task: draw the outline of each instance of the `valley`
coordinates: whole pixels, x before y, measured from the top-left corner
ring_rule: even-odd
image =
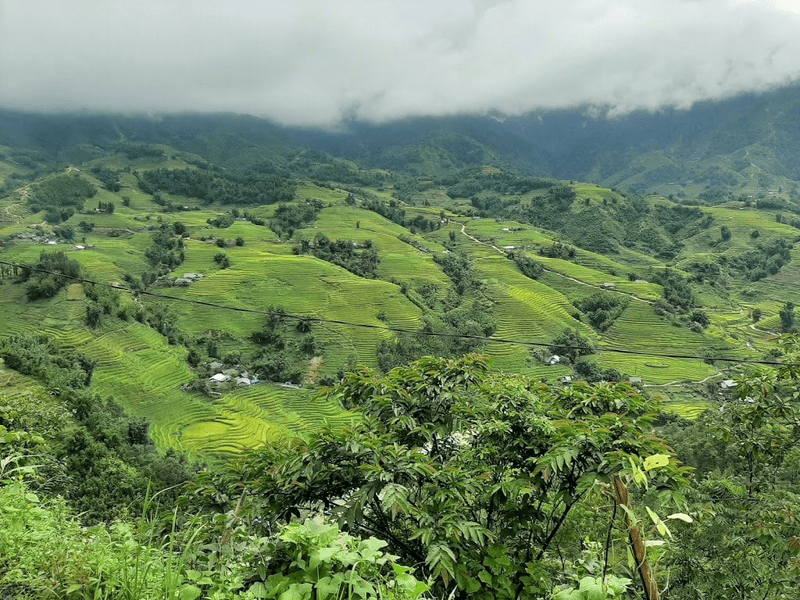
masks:
[[[588,363],[663,397],[666,409],[690,417],[708,405],[706,389],[736,372],[738,366],[711,358],[769,360],[781,328],[780,309],[798,295],[798,229],[792,225],[793,196],[778,192],[769,208],[734,197],[713,205],[679,203],[656,193],[641,195],[591,184],[522,175],[502,166],[476,166],[433,178],[370,168],[320,152],[228,139],[227,151],[207,137],[202,155],[163,143],[129,143],[138,136],[124,121],[127,133],[108,146],[87,145],[86,140],[51,158],[29,147],[0,147],[0,235],[5,272],[0,289],[0,336],[47,334],[62,347],[96,362],[91,389],[152,422],[152,434],[159,446],[199,455],[222,456],[302,433],[326,420],[347,419],[340,409],[317,398],[316,390],[357,365],[375,368],[433,353],[481,352],[489,357],[492,370],[518,373],[552,382],[575,375],[572,364],[547,364],[549,344],[566,329],[576,332],[595,347]],[[9,265],[35,265],[42,253],[60,252],[80,265],[82,279],[114,285],[115,300],[88,323],[85,284],[75,280],[50,298],[32,299]],[[53,187],[56,194],[76,180],[93,191],[55,215],[38,210],[31,200]],[[576,305],[595,295],[622,307],[600,330]],[[208,377],[225,369],[237,376],[257,366],[263,371],[259,385],[210,387]],[[665,271],[690,284],[691,304],[679,308],[664,300]],[[181,244],[180,259],[152,262],[151,241],[165,231]],[[284,314],[276,346],[254,343],[254,336],[274,314]],[[314,254],[324,238],[350,246],[348,258],[323,260]],[[370,275],[359,276],[353,261],[372,248],[377,261]],[[263,202],[252,196],[258,185],[276,198]],[[533,278],[520,267],[522,258],[536,271]],[[781,242],[779,264],[770,246]],[[23,155],[41,160],[24,168]],[[462,261],[448,272],[448,256]],[[136,320],[137,311],[161,316]],[[294,327],[305,320],[308,332]]]

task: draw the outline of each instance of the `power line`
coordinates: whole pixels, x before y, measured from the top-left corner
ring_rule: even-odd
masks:
[[[138,295],[190,304],[214,309],[267,316],[277,316],[288,319],[314,323],[338,325],[346,327],[366,329],[418,336],[470,340],[488,343],[505,344],[529,347],[551,347],[553,342],[522,341],[493,337],[412,330],[384,325],[367,324],[327,318],[295,315],[281,311],[266,311],[242,307],[230,306],[199,300],[189,299],[132,288],[69,275],[21,264],[0,260],[1,264],[24,270],[62,277],[78,282],[96,285]],[[606,352],[627,355],[647,357],[727,362],[737,364],[744,364],[800,367],[800,363],[786,363],[771,361],[715,356],[704,356],[674,353],[656,353],[600,346],[594,349],[595,352]],[[586,349],[581,346],[559,345],[568,349]]]

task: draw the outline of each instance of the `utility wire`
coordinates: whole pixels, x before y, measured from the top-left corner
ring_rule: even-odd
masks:
[[[77,282],[96,285],[138,295],[190,304],[215,309],[266,316],[277,316],[287,319],[314,323],[340,325],[346,327],[367,329],[419,336],[471,340],[488,343],[505,344],[530,347],[551,347],[553,342],[521,341],[494,337],[421,331],[388,326],[352,322],[327,318],[295,315],[281,311],[269,311],[240,307],[223,305],[211,302],[184,298],[137,289],[65,274],[21,264],[0,260],[0,264],[24,270],[62,277]],[[600,346],[593,351],[647,357],[727,362],[737,364],[745,364],[800,367],[800,363],[785,363],[774,361],[735,358],[718,356],[704,356],[675,353],[656,353]],[[561,347],[569,349],[585,349],[585,347],[561,345]]]

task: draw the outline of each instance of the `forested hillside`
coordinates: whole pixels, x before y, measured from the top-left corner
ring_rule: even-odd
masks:
[[[797,451],[795,303],[800,296],[800,206],[791,152],[796,89],[686,111],[611,119],[570,113],[504,120],[461,118],[351,127],[335,134],[285,129],[249,116],[169,116],[160,117],[0,115],[0,513],[0,597],[338,598],[342,597],[603,598],[703,597],[790,598],[797,578]]]

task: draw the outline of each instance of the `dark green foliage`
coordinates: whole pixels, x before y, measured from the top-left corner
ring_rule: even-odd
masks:
[[[662,298],[665,309],[670,312],[686,312],[695,305],[695,300],[694,295],[689,285],[684,278],[674,271],[670,269],[666,269],[653,275],[653,281],[662,285],[663,289]]]
[[[502,171],[486,172],[480,168],[473,168],[440,179],[440,183],[446,186],[448,196],[452,198],[469,198],[482,191],[489,191],[506,194],[525,194],[531,191],[551,188],[554,184],[552,180],[523,176],[510,172]],[[485,210],[487,207],[479,206],[477,207]]]
[[[98,202],[97,212],[100,212],[108,214],[113,214],[115,210],[115,206],[113,202]]]
[[[34,300],[42,298],[50,298],[54,296],[64,287],[72,283],[73,278],[81,277],[81,269],[78,261],[70,259],[63,252],[42,252],[33,269],[23,269],[21,280],[29,282],[26,288],[26,295],[29,300]]]
[[[576,192],[571,186],[562,184],[560,185],[555,185],[548,190],[548,198],[554,203],[563,207],[569,207],[576,198]]]
[[[376,354],[379,368],[385,373],[394,368],[425,356],[458,357],[478,350],[483,347],[484,342],[482,338],[491,336],[497,327],[489,303],[479,298],[462,298],[439,318],[433,315],[427,316],[421,329],[422,333],[433,333],[445,335],[399,335],[392,341],[382,340],[378,346]]]
[[[555,355],[567,357],[574,363],[579,357],[592,354],[594,351],[590,342],[576,331],[571,329],[567,329],[555,338],[549,347],[550,351]]]
[[[539,278],[544,271],[544,267],[541,263],[521,254],[511,252],[507,256],[512,259],[523,274],[531,279],[535,280]]]
[[[97,191],[95,186],[84,180],[76,173],[53,176],[31,186],[32,194],[28,199],[28,204],[31,210],[35,212],[42,210],[47,210],[46,218],[49,222],[57,223],[67,219],[73,214],[82,210],[85,199],[94,197]]]
[[[786,302],[779,312],[779,316],[781,321],[781,331],[785,333],[793,331],[795,319],[795,311],[794,313],[795,306],[793,302]]]
[[[574,369],[577,376],[590,383],[603,381],[608,382],[619,382],[627,378],[624,374],[613,368],[602,369],[599,365],[586,359],[579,359],[574,365]]]
[[[213,219],[208,219],[207,223],[215,227],[220,228],[227,228],[231,226],[235,221],[234,217],[230,213],[226,213],[217,216]]]
[[[141,174],[138,186],[146,193],[153,194],[158,191],[202,200],[209,203],[244,205],[261,204],[271,204],[291,201],[294,197],[295,183],[281,176],[253,169],[237,173],[184,169],[177,170],[161,169],[145,171]]]
[[[152,235],[153,245],[145,251],[145,256],[149,263],[155,270],[157,275],[164,275],[182,263],[185,257],[184,252],[184,243],[182,237],[176,234],[174,228],[166,224],[162,224],[158,230]]]
[[[730,265],[731,275],[742,273],[749,281],[757,281],[771,275],[778,273],[783,266],[791,261],[791,252],[793,244],[784,239],[780,238],[766,243],[756,245],[754,250],[732,257],[720,257],[724,264]]]
[[[664,426],[660,431],[677,451],[679,458],[696,469],[696,483],[689,499],[697,508],[695,525],[682,531],[666,565],[670,571],[670,589],[676,598],[729,597],[781,599],[795,596],[800,569],[800,545],[797,533],[800,520],[800,488],[797,476],[800,471],[800,452],[796,449],[800,438],[800,420],[798,416],[796,367],[785,367],[776,371],[755,373],[739,380],[734,394],[719,407],[714,407],[694,421]],[[788,338],[783,345],[789,363],[798,363],[796,339]]]
[[[703,329],[707,328],[710,323],[707,313],[701,310],[695,310],[690,313],[689,318],[690,321],[699,325]]]
[[[721,275],[722,271],[719,265],[715,262],[702,262],[694,261],[683,268],[692,275],[691,281],[701,283],[705,282],[713,284],[717,281],[717,278]]]
[[[539,249],[539,254],[546,257],[553,258],[558,258],[566,260],[569,260],[575,257],[575,249],[568,245],[559,242],[555,242],[548,246],[544,246]]]
[[[99,166],[94,166],[91,170],[92,175],[101,181],[104,188],[112,192],[119,192],[121,188],[119,181],[121,172],[103,167]]]
[[[396,201],[392,200],[388,204],[375,200],[370,200],[364,204],[364,208],[372,211],[403,227],[419,232],[428,232],[440,229],[442,223],[437,219],[428,219],[419,214],[413,218],[407,218],[405,209],[399,207]]]
[[[222,253],[216,253],[214,257],[214,262],[222,269],[228,268],[230,265],[230,259],[226,254]]]
[[[311,253],[318,258],[339,266],[361,277],[372,279],[378,277],[377,268],[380,261],[376,249],[372,247],[372,242],[367,240],[360,244],[347,240],[340,240],[332,241],[323,234],[318,234],[310,244],[306,241],[292,248],[295,254]]]
[[[328,428],[282,447],[268,447],[249,456],[243,473],[248,491],[265,503],[265,511],[286,520],[316,505],[347,526],[351,533],[376,535],[388,542],[388,549],[433,581],[435,597],[469,597],[477,600],[550,597],[555,585],[564,581],[561,565],[577,559],[586,538],[565,533],[580,522],[581,506],[590,489],[653,454],[670,455],[665,443],[647,434],[653,417],[649,403],[629,387],[576,385],[561,390],[516,376],[489,377],[482,359],[467,357],[457,361],[428,358],[380,377],[367,371],[351,374],[327,396],[362,415],[346,430]],[[683,483],[682,474],[670,460],[653,481],[662,491]]]
[[[315,221],[318,213],[322,206],[320,202],[307,202],[302,204],[280,204],[276,209],[270,221],[270,229],[283,238],[290,238],[297,229],[308,226]]]
[[[293,366],[292,362],[282,353],[272,353],[252,362],[251,369],[263,380],[278,382],[286,382],[294,384],[299,384],[302,380],[302,371],[298,368]]]
[[[62,226],[54,228],[53,233],[59,238],[69,241],[74,240],[75,236],[75,231],[73,227],[69,225],[62,225]]]
[[[88,387],[96,364],[87,357],[63,349],[57,346],[46,336],[14,336],[0,341],[0,356],[4,359],[7,366],[39,380],[46,385],[55,388],[72,388],[79,389]]]
[[[753,323],[756,323],[761,319],[762,315],[762,311],[760,308],[756,308],[752,311],[751,315]]]
[[[177,316],[169,305],[161,303],[149,303],[145,306],[145,310],[141,317],[143,321],[167,339],[170,344],[185,343],[185,336],[180,331],[177,326]]]
[[[235,240],[235,245],[239,247],[241,247],[245,245],[245,241],[244,238],[240,237],[237,237]]]
[[[467,291],[480,287],[481,285],[474,272],[471,261],[467,255],[462,252],[432,255],[434,260],[448,277],[453,281],[456,291],[460,295],[464,295]]]
[[[143,144],[125,144],[118,149],[125,154],[128,159],[135,160],[141,158],[163,158],[164,154],[162,150]]]
[[[723,225],[720,230],[720,239],[723,241],[727,241],[731,239],[731,232],[729,228],[727,226]]]
[[[594,328],[603,331],[607,330],[619,317],[627,306],[630,301],[618,294],[613,294],[598,292],[590,296],[573,303],[579,310],[587,315],[590,323]]]

